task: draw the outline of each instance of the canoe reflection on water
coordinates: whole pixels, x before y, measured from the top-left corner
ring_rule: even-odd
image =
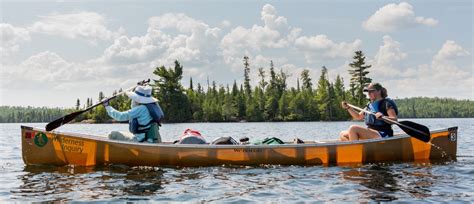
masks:
[[[399,166],[404,164],[394,164],[396,167],[389,165],[375,164],[371,165],[367,165],[362,168],[348,170],[346,171],[342,171],[343,177],[345,179],[359,184],[365,188],[358,189],[366,199],[377,201],[392,201],[400,198],[400,194],[409,193],[415,198],[423,199],[431,196],[431,188],[437,179],[430,171],[430,166],[436,163],[414,163],[414,165],[421,165],[421,169],[410,167],[406,170]]]
[[[164,172],[161,168],[145,167],[131,167],[115,165],[105,167],[76,167],[66,166],[62,167],[48,166],[25,166],[24,170],[25,174],[18,177],[22,182],[18,189],[10,191],[14,197],[29,198],[33,199],[36,197],[43,199],[50,198],[55,201],[71,199],[68,195],[78,198],[77,194],[82,194],[80,197],[87,200],[91,199],[120,197],[129,199],[134,196],[149,196],[157,194],[158,190],[163,189],[163,176]]]

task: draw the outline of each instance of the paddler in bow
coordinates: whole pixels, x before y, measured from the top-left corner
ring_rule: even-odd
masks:
[[[152,96],[152,87],[147,85],[143,86],[137,86],[134,91],[126,92],[126,94],[131,100],[131,109],[123,112],[118,111],[109,105],[109,100],[103,102],[109,116],[118,121],[129,121],[129,132],[113,131],[109,134],[109,139],[117,140],[141,142],[154,143],[161,143],[161,138],[159,131],[160,122],[164,116],[164,114],[161,108],[157,102],[158,100]]]

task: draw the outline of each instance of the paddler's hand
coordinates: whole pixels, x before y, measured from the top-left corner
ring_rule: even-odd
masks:
[[[342,107],[347,110],[347,109],[351,108],[347,105],[349,104],[345,101],[344,100],[341,104]]]
[[[104,100],[102,103],[103,106],[105,107],[109,106],[109,100]]]
[[[375,117],[378,119],[382,119],[383,115],[381,112],[377,112],[376,114],[375,112]]]

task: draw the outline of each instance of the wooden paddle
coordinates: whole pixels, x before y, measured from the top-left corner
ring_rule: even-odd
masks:
[[[136,86],[131,87],[128,89],[118,93],[115,95],[108,98],[106,98],[99,102],[83,110],[77,111],[57,119],[49,123],[45,126],[46,131],[50,131],[55,129],[63,125],[68,123],[73,120],[78,116],[83,113],[88,111],[100,105],[106,101],[109,101],[115,98],[120,95],[124,94],[128,91],[131,91],[136,87],[140,85],[144,85],[149,83],[150,79],[146,80],[145,80],[138,82]]]
[[[410,136],[418,139],[424,142],[429,142],[431,137],[430,135],[430,131],[426,126],[410,121],[402,121],[398,122],[391,119],[386,116],[382,116],[382,119],[386,121],[387,122],[395,124],[399,126],[404,132]],[[368,114],[374,115],[375,117],[375,113],[369,111],[358,107],[351,104],[346,104],[350,107],[359,111],[362,111]]]

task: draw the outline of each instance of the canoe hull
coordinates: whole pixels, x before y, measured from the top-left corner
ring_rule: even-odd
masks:
[[[53,165],[62,166],[66,165],[85,166],[120,164],[132,166],[205,166],[228,165],[241,165],[250,166],[266,164],[287,165],[345,165],[399,161],[406,162],[414,161],[455,160],[457,152],[457,127],[450,128],[432,132],[432,142],[436,147],[405,135],[397,136],[386,139],[379,139],[351,142],[338,142],[299,144],[269,145],[190,145],[152,144],[132,143],[108,140],[107,138],[73,133],[49,132],[39,129],[22,126],[22,152],[23,160],[26,165]]]

